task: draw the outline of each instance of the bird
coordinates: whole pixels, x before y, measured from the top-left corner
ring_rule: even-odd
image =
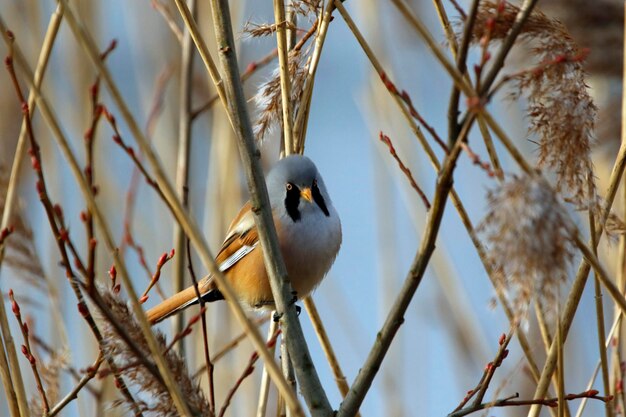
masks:
[[[318,286],[333,264],[342,243],[342,232],[340,218],[332,202],[323,179],[313,161],[306,156],[295,154],[280,159],[272,168],[266,177],[266,181],[271,209],[279,244],[289,278],[297,299],[306,297]],[[253,310],[264,310],[273,309],[274,301],[253,216],[251,202],[246,202],[230,225],[225,238],[215,259],[219,269],[225,276],[241,304]],[[149,322],[155,324],[200,301],[193,285],[157,304],[146,312]],[[199,295],[206,303],[225,299],[211,274],[198,281]]]

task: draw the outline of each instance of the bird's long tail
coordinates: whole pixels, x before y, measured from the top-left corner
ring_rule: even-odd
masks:
[[[155,324],[185,309],[186,308],[199,302],[197,294],[193,285],[168,298],[146,312],[146,316],[151,324]],[[205,302],[210,302],[223,299],[222,295],[219,291],[212,283],[211,277],[204,277],[198,284],[198,289],[201,297]]]

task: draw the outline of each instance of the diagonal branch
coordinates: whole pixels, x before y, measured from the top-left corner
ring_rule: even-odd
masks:
[[[286,268],[279,248],[277,236],[270,208],[268,193],[260,163],[260,154],[255,142],[238,68],[228,2],[224,0],[212,0],[211,5],[215,27],[216,38],[219,48],[219,57],[223,69],[226,94],[228,101],[227,106],[237,137],[238,145],[248,184],[253,212],[263,250],[264,258],[277,311],[281,317],[281,325],[305,400],[313,416],[326,416],[332,413],[331,407],[313,364],[297,315],[296,310],[291,302],[293,291],[287,276]],[[297,414],[301,414],[302,410],[287,386],[282,395],[286,395],[289,408]],[[280,378],[281,383],[286,380]]]

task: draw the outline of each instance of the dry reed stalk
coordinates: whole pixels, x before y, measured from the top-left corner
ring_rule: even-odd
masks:
[[[189,176],[190,168],[189,163],[191,143],[192,117],[192,83],[194,50],[190,31],[185,28],[181,44],[181,71],[180,78],[178,142],[176,176],[176,190],[179,198],[183,203],[185,209],[189,210],[189,204],[186,195],[189,183]],[[173,283],[173,292],[177,293],[183,290],[185,285],[184,279],[185,273],[185,257],[180,256],[175,259]],[[177,253],[181,254],[185,252],[186,246],[186,238],[183,230],[178,224],[174,224],[174,247]],[[182,329],[185,314],[180,314],[173,317],[173,327],[178,334]],[[188,0],[188,5],[192,18],[196,19],[197,5],[196,0]],[[179,347],[179,353],[184,353],[184,344],[180,343]]]
[[[282,125],[285,156],[294,153],[293,126],[291,96],[291,84],[289,72],[288,49],[286,33],[286,22],[285,5],[283,0],[273,0],[276,30],[277,48],[279,61],[280,83],[282,111]]]
[[[317,68],[332,16],[332,12],[335,7],[333,1],[329,1],[321,16],[320,21],[315,39],[315,46],[313,50],[307,74],[303,84],[302,94],[299,107],[294,124],[294,129],[295,151],[299,153],[303,153],[309,114],[315,78]]]
[[[271,380],[268,373],[264,366],[263,370],[261,380],[259,387],[259,399],[257,407],[256,417],[265,417],[267,409],[269,395],[270,385]],[[270,325],[268,327],[268,331],[267,338],[268,342],[278,329],[278,322],[270,321]],[[274,352],[275,350],[275,345],[271,351]]]
[[[344,398],[347,394],[349,387],[347,380],[342,370],[320,316],[312,297],[308,296],[303,301],[305,307],[312,324],[330,367],[339,391]],[[361,416],[358,412],[356,417]]]

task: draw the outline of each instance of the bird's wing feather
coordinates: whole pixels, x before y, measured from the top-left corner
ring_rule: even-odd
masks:
[[[226,271],[258,246],[258,235],[251,208],[250,202],[247,202],[242,208],[231,224],[229,230],[220,250],[215,258],[219,268],[222,272]]]

